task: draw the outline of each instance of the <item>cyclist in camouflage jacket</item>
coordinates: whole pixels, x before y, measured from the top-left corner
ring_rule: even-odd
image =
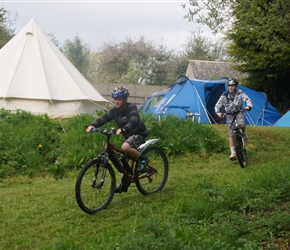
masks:
[[[237,123],[242,129],[244,133],[244,138],[246,142],[249,142],[249,139],[245,131],[246,129],[245,117],[243,111],[244,110],[250,111],[252,108],[252,101],[243,91],[238,89],[238,80],[232,78],[227,81],[228,90],[223,93],[219,99],[215,106],[215,111],[218,117],[222,117],[223,115],[221,111],[224,108],[226,114],[226,118],[228,130],[230,149],[231,151],[230,160],[236,160],[236,154],[234,145],[233,132],[234,125],[232,121],[234,117],[233,114],[236,114]],[[243,106],[245,103],[246,107],[244,109]]]

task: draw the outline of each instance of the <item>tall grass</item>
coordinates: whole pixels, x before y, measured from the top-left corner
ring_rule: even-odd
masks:
[[[203,153],[220,152],[224,150],[224,145],[223,141],[218,133],[213,129],[209,126],[204,125],[192,122],[191,120],[185,120],[179,119],[174,116],[168,116],[158,121],[154,118],[147,116],[151,120],[144,119],[149,129],[150,136],[153,137],[161,138],[160,144],[166,151],[169,155],[174,154],[172,155],[180,154],[188,152],[196,152]]]
[[[0,177],[16,174],[24,174],[33,175],[36,173],[47,170],[51,164],[53,164],[59,152],[60,141],[59,138],[61,127],[50,119],[45,115],[39,116],[33,116],[23,111],[19,110],[15,112],[8,111],[1,109],[0,112],[0,134],[1,138],[0,143]]]
[[[168,181],[161,192],[148,196],[142,196],[134,186],[130,187],[128,193],[116,194],[108,208],[94,215],[86,215],[77,205],[74,194],[74,186],[78,170],[74,167],[65,173],[62,179],[56,179],[51,175],[15,175],[0,179],[0,218],[1,222],[0,235],[0,249],[41,249],[45,250],[56,249],[109,249],[199,249],[271,249],[288,250],[290,245],[290,166],[290,161],[288,151],[290,139],[289,129],[248,126],[247,130],[252,142],[247,147],[249,159],[249,166],[242,169],[237,162],[228,161],[229,154],[226,127],[222,125],[202,125],[220,140],[222,150],[212,151],[204,146],[193,152],[188,150],[182,154],[174,154],[174,150],[168,155],[170,169]],[[88,122],[77,116],[75,121],[65,121],[66,136],[61,135],[59,141],[62,157],[66,158],[67,144],[81,148],[85,145],[75,145],[76,141],[86,143],[92,148],[98,147],[97,135],[84,133],[83,125]],[[187,126],[194,131],[189,125],[179,124],[175,129],[182,125],[185,133],[189,133]],[[70,142],[69,133],[74,138]],[[207,138],[200,132],[202,138]],[[166,128],[160,127],[161,132]],[[154,126],[150,130],[155,132]],[[100,139],[100,145],[104,140]]]
[[[32,175],[44,171],[48,171],[52,173],[56,179],[61,178],[70,170],[77,169],[90,159],[94,157],[103,150],[104,138],[101,134],[93,135],[85,133],[85,125],[91,124],[96,118],[91,115],[82,115],[73,117],[62,121],[60,124],[58,120],[53,120],[44,115],[40,116],[34,116],[21,110],[14,112],[3,110],[0,110],[0,134],[2,139],[0,143],[0,177],[3,177],[16,174],[27,174]],[[168,155],[172,155],[181,154],[187,152],[198,152],[208,154],[212,152],[219,152],[223,150],[223,146],[222,139],[216,131],[208,126],[182,120],[175,117],[169,117],[161,121],[157,121],[153,116],[142,116],[148,128],[149,132],[148,138],[160,138],[159,145],[165,150]],[[123,137],[114,136],[111,141],[117,145],[122,145]],[[116,127],[115,122],[111,122],[103,127],[107,128]]]

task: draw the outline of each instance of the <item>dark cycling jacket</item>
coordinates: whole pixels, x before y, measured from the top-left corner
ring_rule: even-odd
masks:
[[[118,108],[115,106],[102,116],[97,119],[91,125],[97,128],[114,119],[117,124],[119,128],[123,128],[125,131],[123,134],[124,137],[127,138],[132,135],[140,135],[144,137],[145,138],[148,134],[147,128],[140,118],[138,110],[136,105],[132,103],[126,102],[124,106],[120,108]]]
[[[248,107],[252,108],[252,102],[250,98],[241,90],[238,89],[233,99],[228,92],[230,91],[225,91],[221,96],[215,106],[215,111],[216,113],[220,112],[221,108],[224,107],[225,107],[226,114],[227,113],[234,113],[241,110],[244,102]]]

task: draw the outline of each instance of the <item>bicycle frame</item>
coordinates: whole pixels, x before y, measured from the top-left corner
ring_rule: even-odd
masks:
[[[243,141],[243,146],[244,144],[244,140],[242,134],[243,136],[243,132],[239,125],[238,126],[236,117],[238,113],[242,112],[243,111],[239,111],[237,112],[229,115],[233,115],[233,117],[234,117],[232,122],[231,125],[232,127],[233,123],[235,123],[234,125],[233,132],[235,133],[239,133]]]
[[[98,158],[102,158],[103,160],[104,166],[108,159],[113,163],[113,164],[118,171],[123,174],[130,183],[135,181],[136,178],[144,178],[144,176],[139,176],[139,177],[134,175],[134,167],[135,167],[137,163],[137,159],[136,159],[129,155],[127,155],[119,148],[110,142],[110,139],[112,135],[116,132],[114,128],[109,131],[96,128],[91,131],[94,132],[100,132],[106,135],[106,139],[104,147],[104,151],[101,153],[99,153]],[[148,146],[149,146],[158,142],[160,140],[158,139],[151,139],[140,145],[137,149],[141,154]],[[121,157],[119,158],[116,153],[116,152],[120,153]]]
[[[167,180],[168,174],[168,161],[166,155],[162,149],[157,146],[149,146],[158,142],[158,139],[149,140],[139,146],[137,150],[149,158],[149,162],[146,166],[146,171],[139,173],[136,170],[138,160],[129,155],[125,155],[121,149],[111,143],[110,142],[111,135],[116,134],[116,129],[107,130],[107,129],[102,130],[94,127],[90,132],[99,132],[106,136],[106,140],[104,146],[104,151],[98,154],[98,156],[86,163],[80,171],[76,181],[75,189],[76,199],[78,204],[83,211],[89,214],[93,214],[107,207],[111,202],[116,191],[116,180],[114,167],[121,173],[123,174],[122,181],[122,185],[129,187],[131,183],[135,183],[138,190],[144,195],[148,195],[162,190]]]
[[[239,112],[243,112],[241,111],[232,114],[234,117],[231,126],[235,123],[235,126],[233,130],[234,135],[234,139],[235,147],[236,152],[240,166],[243,168],[248,165],[246,150],[246,148],[243,136],[243,132],[239,125],[238,126],[236,116]]]
[[[233,122],[235,122],[235,127],[233,128],[233,132],[236,133],[242,134],[243,133],[241,128],[240,127],[237,123],[236,116],[234,116]]]

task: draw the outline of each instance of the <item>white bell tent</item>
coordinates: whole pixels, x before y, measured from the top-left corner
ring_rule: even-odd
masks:
[[[105,109],[106,104],[109,103],[84,77],[62,53],[51,41],[50,39],[39,27],[33,19],[0,50],[0,107],[9,110],[16,110],[18,109],[30,112],[34,114],[46,114],[50,117],[55,118],[69,117],[84,113],[92,113],[96,110]]]

